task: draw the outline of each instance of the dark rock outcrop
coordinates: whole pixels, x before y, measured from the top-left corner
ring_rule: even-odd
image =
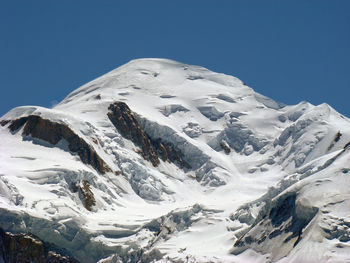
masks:
[[[158,153],[160,157],[163,161],[168,161],[174,163],[178,165],[182,168],[186,167],[185,168],[189,169],[191,168],[189,164],[183,159],[183,155],[180,150],[176,149],[176,147],[172,144],[168,142],[162,142],[161,138],[156,140],[152,140],[152,142]]]
[[[3,126],[7,125],[10,121],[11,120],[2,120],[1,122],[0,120],[0,125]]]
[[[93,193],[91,190],[89,182],[85,180],[82,180],[82,184],[80,185],[73,185],[72,188],[73,192],[78,192],[79,194],[79,196],[84,205],[84,206],[87,210],[92,211],[92,207],[96,205],[96,201]]]
[[[340,139],[342,135],[342,134],[339,130],[336,135],[335,135],[333,140],[329,146],[327,150],[329,150],[327,151],[331,150],[334,146]]]
[[[88,144],[85,140],[80,137],[70,128],[66,124],[54,122],[36,115],[29,115],[29,116],[20,118],[12,121],[8,128],[13,132],[16,131],[24,125],[23,131],[22,135],[43,140],[55,146],[59,141],[63,139],[68,142],[68,147],[70,151],[78,154],[83,163],[88,164],[94,167],[98,172],[103,173],[110,172],[112,171],[108,166],[96,152],[92,146]]]
[[[55,251],[50,250],[49,245],[42,242],[41,240],[34,236],[29,234],[13,234],[5,231],[0,228],[0,262],[9,263],[33,263],[31,262],[40,263],[78,263],[78,261],[68,256],[61,255]]]
[[[110,105],[108,109],[111,111],[108,114],[108,116],[111,121],[118,130],[122,135],[124,137],[132,141],[137,145],[141,147],[141,155],[147,160],[149,160],[156,167],[159,163],[158,154],[151,141],[147,134],[143,130],[136,119],[134,114],[127,105],[126,103],[122,102],[117,102]]]
[[[159,157],[161,157],[163,161],[167,161],[172,162],[178,165],[182,168],[184,167],[189,168],[191,167],[184,161],[183,156],[180,150],[176,149],[174,145],[161,139],[161,138],[153,139],[145,132],[137,120],[135,115],[130,109],[126,103],[122,102],[115,102],[108,107],[109,111],[108,116],[113,124],[121,134],[124,138],[131,140],[133,143],[141,148],[140,154],[144,157],[143,158],[151,162],[155,167],[160,164]]]
[[[226,154],[229,154],[231,151],[231,149],[228,144],[224,141],[223,140],[220,144],[221,148],[225,151]]]

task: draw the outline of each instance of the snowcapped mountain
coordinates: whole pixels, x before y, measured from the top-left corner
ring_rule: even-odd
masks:
[[[161,262],[350,262],[350,121],[326,104],[315,106],[305,102],[292,106],[280,104],[256,92],[234,77],[216,73],[201,67],[188,65],[165,59],[138,59],[130,62],[75,90],[52,109],[33,106],[17,107],[0,118],[0,240],[0,262]]]

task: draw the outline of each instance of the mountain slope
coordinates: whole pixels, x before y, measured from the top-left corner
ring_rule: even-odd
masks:
[[[341,262],[350,261],[348,242],[350,238],[349,173],[350,121],[325,104],[314,106],[305,102],[292,106],[280,104],[256,92],[234,77],[216,73],[201,67],[187,65],[164,59],[138,59],[130,62],[75,90],[53,109],[31,106],[15,108],[0,118],[0,128],[0,228],[13,233],[32,233],[44,242],[53,244],[81,262],[102,262],[167,260],[184,261],[190,258],[199,262],[256,262],[311,262],[318,261]]]

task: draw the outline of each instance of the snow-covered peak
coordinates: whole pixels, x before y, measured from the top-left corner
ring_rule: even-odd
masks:
[[[213,72],[202,67],[189,65],[166,59],[147,58],[134,60],[78,88],[52,109],[30,106],[15,108],[0,118],[0,211],[5,216],[0,218],[0,227],[12,232],[30,232],[47,242],[53,243],[65,249],[78,259],[91,263],[115,253],[103,262],[161,259],[163,254],[174,260],[189,258],[200,261],[236,262],[280,260],[297,259],[308,253],[308,248],[322,242],[321,259],[329,258],[326,252],[340,245],[330,241],[333,236],[342,242],[350,232],[340,224],[350,220],[341,210],[348,211],[349,183],[346,178],[349,168],[350,121],[326,104],[315,106],[304,101],[296,105],[284,105],[258,93],[233,76]],[[329,230],[333,219],[339,223],[336,232]],[[327,196],[323,201],[316,189],[318,185]],[[328,188],[341,184],[338,190]],[[7,224],[16,219],[17,224]]]
[[[182,87],[197,82],[206,83],[206,86],[216,84],[222,88],[226,87],[226,90],[235,92],[231,87],[241,88],[244,87],[245,93],[250,91],[249,87],[244,86],[240,80],[234,77],[222,74],[216,73],[202,67],[188,65],[165,59],[136,59],[88,83],[70,94],[59,104],[65,104],[70,102],[73,98],[86,97],[87,95],[90,97],[94,94],[100,94],[113,97],[118,95],[123,89],[129,89],[131,93],[139,90],[140,93],[149,93],[153,94],[166,93],[173,93],[178,94],[183,92]],[[184,94],[184,96],[189,95],[198,95],[205,92],[201,87],[195,85],[189,90],[193,93]],[[236,90],[237,94],[241,90]],[[215,92],[214,88],[211,92]]]

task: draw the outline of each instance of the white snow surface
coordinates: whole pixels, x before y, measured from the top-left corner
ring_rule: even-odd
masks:
[[[291,106],[284,105],[257,93],[237,78],[213,72],[207,69],[164,59],[136,59],[78,88],[52,109],[33,106],[18,107],[5,114],[0,120],[14,120],[24,116],[34,115],[67,125],[93,147],[113,171],[121,171],[120,176],[110,172],[101,175],[92,167],[83,163],[76,154],[70,153],[64,139],[56,145],[21,135],[21,131],[11,132],[6,125],[0,127],[0,227],[8,231],[33,233],[43,240],[65,248],[81,262],[127,262],[127,258],[133,262],[131,255],[141,251],[145,254],[155,251],[163,256],[153,257],[160,262],[350,262],[350,156],[347,144],[350,140],[350,121],[326,104],[315,106],[305,102]],[[145,132],[153,139],[159,138],[179,148],[192,169],[182,169],[174,164],[162,161],[157,168],[137,154],[138,147],[122,136],[107,117],[109,105],[118,101],[125,102],[136,115]],[[290,195],[295,195],[296,218],[312,218],[302,229],[301,234],[285,242],[290,233],[282,231],[282,227],[288,228],[288,219],[275,228],[281,232],[266,238],[259,243],[246,241],[246,248],[239,251],[234,246],[236,241],[249,235],[256,237],[274,225],[270,209]],[[71,190],[71,185],[83,180],[89,181],[97,203],[91,212],[85,209],[78,195]],[[232,150],[226,154],[222,145]],[[342,135],[336,139],[338,132]]]

